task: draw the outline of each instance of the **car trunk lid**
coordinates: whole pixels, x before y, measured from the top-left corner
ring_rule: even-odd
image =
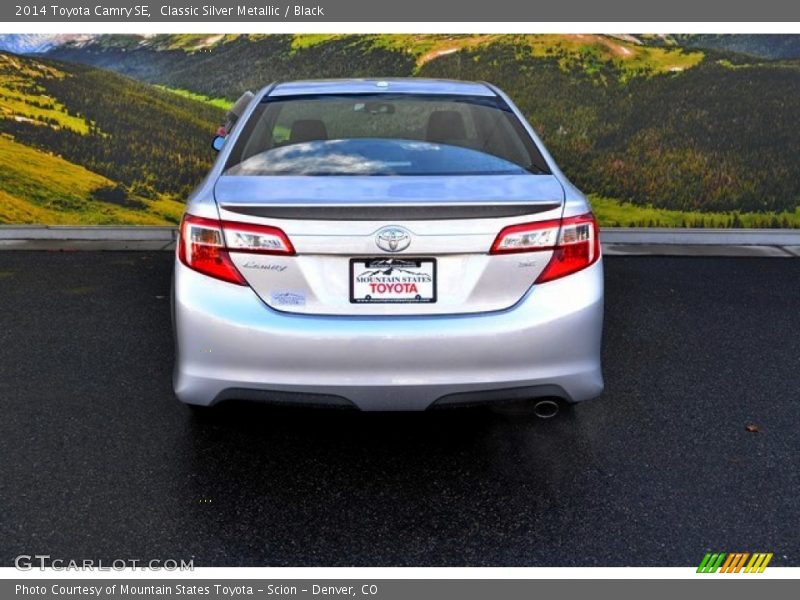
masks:
[[[499,231],[510,225],[561,218],[564,190],[553,175],[445,176],[222,176],[214,191],[222,220],[273,226],[285,232],[297,252],[293,257],[232,252],[233,262],[251,287],[272,308],[292,313],[344,315],[389,315],[456,314],[502,310],[517,303],[549,261],[551,251],[492,256],[488,253]]]

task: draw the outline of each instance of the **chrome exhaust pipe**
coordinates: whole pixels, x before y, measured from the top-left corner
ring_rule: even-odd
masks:
[[[555,417],[558,413],[560,408],[559,403],[553,400],[546,399],[544,400],[535,401],[533,413],[540,419],[549,419]]]

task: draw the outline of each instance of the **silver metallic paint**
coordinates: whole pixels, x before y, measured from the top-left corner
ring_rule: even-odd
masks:
[[[469,314],[420,314],[425,305],[397,305],[395,314],[383,314],[386,308],[370,304],[358,317],[333,314],[294,314],[269,307],[253,288],[225,283],[194,272],[176,260],[174,279],[174,324],[176,341],[175,390],[180,401],[206,406],[229,396],[231,390],[265,390],[343,396],[363,410],[424,410],[441,398],[461,393],[530,388],[532,395],[559,395],[573,403],[598,396],[603,388],[600,358],[603,310],[602,259],[587,269],[555,281],[519,289],[501,299],[487,295]],[[588,213],[590,204],[562,173],[519,110],[503,92],[488,84],[445,81],[388,79],[389,87],[378,87],[375,80],[275,83],[258,92],[239,122],[245,122],[265,94],[389,92],[499,95],[508,103],[542,153],[553,176],[531,176],[525,185],[548,186],[512,199],[498,177],[458,178],[457,182],[437,180],[396,182],[401,193],[388,198],[375,180],[356,186],[355,176],[340,184],[361,202],[402,201],[411,205],[470,201],[458,187],[470,179],[475,202],[498,203],[561,197],[562,207],[528,217],[402,223],[279,221],[300,254],[295,258],[234,255],[234,261],[253,283],[260,277],[291,272],[292,260],[322,261],[348,255],[374,252],[363,245],[383,225],[398,224],[428,238],[430,251],[438,257],[472,256],[471,260],[497,260],[497,266],[514,264],[532,282],[542,267],[535,253],[489,257],[485,252],[500,229],[509,224]],[[221,151],[213,167],[188,200],[187,212],[198,216],[256,222],[264,221],[219,209],[217,203],[317,203],[348,202],[347,194],[331,194],[339,183],[329,178],[273,178],[273,186],[251,194],[256,188],[251,178],[219,178],[241,127],[237,127]],[[497,268],[498,288],[520,280],[503,276],[504,268]],[[328,313],[336,303],[329,297],[322,302]],[[244,261],[259,265],[248,269]]]

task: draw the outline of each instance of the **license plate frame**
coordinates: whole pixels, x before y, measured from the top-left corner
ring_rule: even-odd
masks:
[[[431,304],[437,302],[438,287],[437,268],[437,259],[430,257],[365,257],[351,258],[349,262],[349,281],[350,303],[355,304]],[[403,292],[396,298],[384,296],[376,298],[368,294],[359,293],[361,284],[368,285],[369,283],[406,284],[412,284],[430,285],[430,293],[419,294],[410,297],[411,292]],[[359,277],[364,276],[357,274],[357,268],[362,269],[362,273],[381,269],[385,270],[390,268],[399,270],[397,277],[403,280],[419,278],[430,275],[430,282],[420,281],[402,281],[394,282],[380,281],[371,276],[369,282],[355,281]],[[382,274],[384,278],[392,275]],[[419,269],[419,273],[415,273],[415,269]]]

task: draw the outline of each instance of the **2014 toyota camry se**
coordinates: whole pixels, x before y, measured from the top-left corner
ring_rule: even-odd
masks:
[[[418,410],[479,402],[524,399],[573,403],[598,396],[603,388],[600,356],[603,309],[603,270],[597,223],[584,196],[563,175],[517,107],[502,91],[487,83],[410,79],[386,80],[324,80],[275,83],[240,100],[214,144],[220,153],[206,180],[193,192],[180,228],[174,274],[173,313],[176,344],[174,387],[178,399],[191,405],[207,406],[229,399],[343,406],[369,410]]]

